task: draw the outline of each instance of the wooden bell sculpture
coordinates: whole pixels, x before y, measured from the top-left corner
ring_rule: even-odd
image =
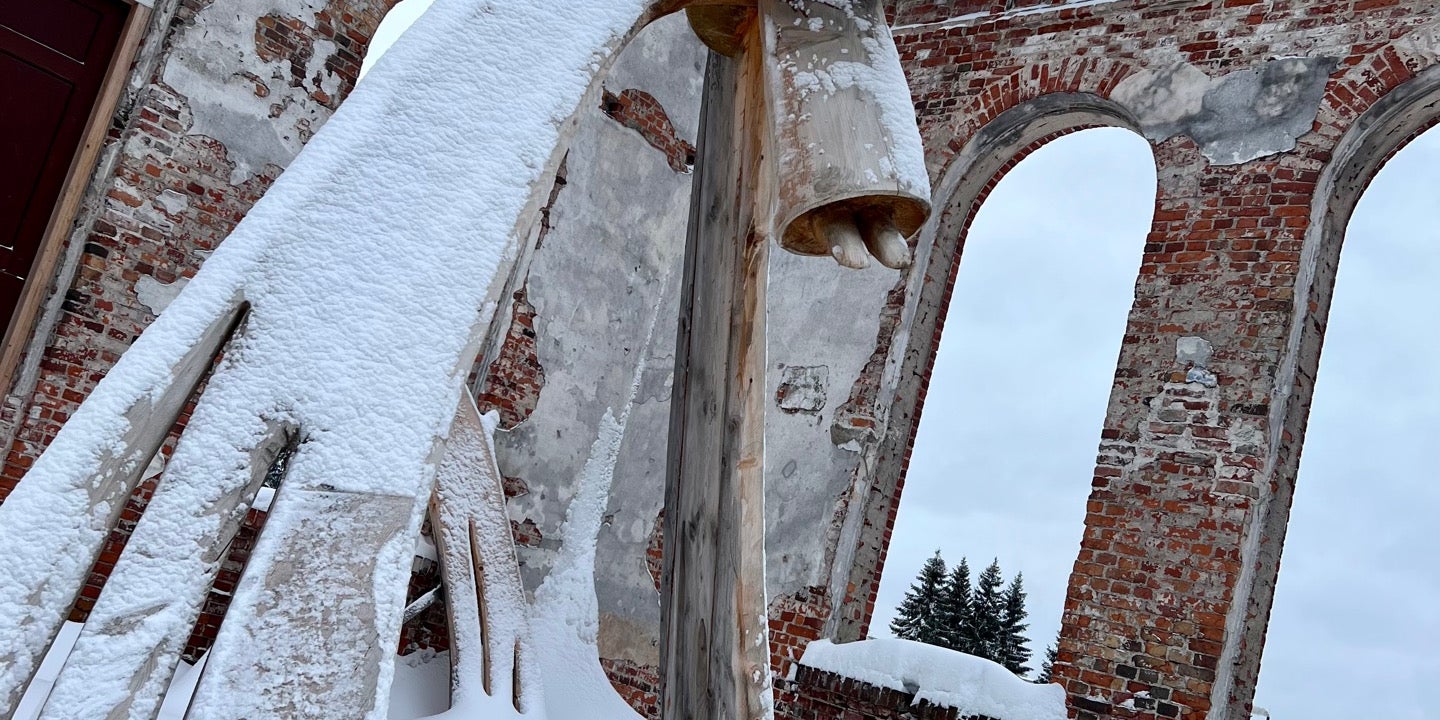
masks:
[[[760,0],[761,39],[764,44],[764,79],[770,127],[768,154],[775,180],[773,228],[781,247],[801,255],[832,255],[843,267],[865,268],[871,255],[885,267],[900,268],[911,264],[909,240],[929,216],[929,185],[908,87],[879,0],[791,2],[787,0]]]
[[[870,255],[891,269],[908,266],[912,255],[909,240],[930,215],[929,184],[908,87],[879,0],[762,0],[752,3],[720,0],[688,9],[691,25],[706,44],[723,55],[736,56],[744,49],[748,23],[758,23],[766,120],[763,180],[773,183],[770,193],[759,193],[759,202],[770,201],[770,230],[784,249],[803,255],[831,255],[843,266],[859,269],[868,266]]]

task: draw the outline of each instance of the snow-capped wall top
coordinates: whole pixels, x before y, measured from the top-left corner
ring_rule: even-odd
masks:
[[[913,693],[915,700],[958,709],[962,716],[980,715],[1001,720],[1064,720],[1067,716],[1064,691],[1057,685],[1038,685],[1019,678],[1001,665],[988,660],[944,648],[907,640],[884,638],[837,645],[827,640],[814,641],[808,646],[800,664],[880,687]]]

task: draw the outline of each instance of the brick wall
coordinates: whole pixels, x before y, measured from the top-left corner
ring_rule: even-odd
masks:
[[[919,266],[892,291],[870,365],[853,388],[838,427],[863,439],[876,462],[857,482],[864,520],[851,565],[849,582],[772,601],[773,660],[782,673],[835,616],[841,640],[864,636],[970,214],[1008,167],[1055,135],[1100,123],[1136,127],[1134,116],[1114,99],[1117,86],[1147,70],[1183,61],[1210,78],[1256,67],[1279,55],[1335,58],[1313,125],[1293,147],[1238,164],[1214,164],[1187,134],[1151,138],[1160,179],[1152,232],[1135,249],[1144,256],[1093,473],[1085,536],[1073,569],[1056,672],[1080,717],[1168,717],[1163,708],[1124,708],[1141,691],[1166,700],[1178,717],[1200,718],[1218,704],[1239,717],[1253,692],[1340,240],[1312,209],[1357,198],[1378,159],[1325,187],[1339,148],[1438,57],[1434,5],[1383,0],[1310,0],[1153,3],[1125,0],[1047,9],[1035,0],[1001,2],[897,0],[896,33],[937,186],[940,234],[928,266]],[[0,428],[9,445],[0,478],[0,501],[156,312],[143,292],[188,278],[283,169],[280,162],[248,162],[250,150],[195,131],[196,104],[164,77],[167,64],[191,49],[173,45],[214,6],[206,0],[182,0],[165,35],[147,38],[162,54],[111,123],[107,143],[116,164],[90,188],[85,224],[70,239],[73,274],[57,278],[54,323],[38,329],[42,340],[0,408]],[[390,0],[329,0],[318,12],[299,0],[283,1],[232,39],[236,56],[264,64],[269,74],[234,75],[235,86],[278,119],[302,106],[309,115],[292,123],[298,138],[308,137],[353,86],[364,48]],[[544,371],[534,359],[534,313],[520,296],[514,304],[511,331],[485,396],[512,425],[522,421],[543,388]],[[639,89],[606,94],[601,109],[645,138],[679,172],[688,168],[693,148],[679,139],[659,103]],[[649,713],[655,691],[653,670],[609,660],[605,666],[631,703]],[[96,567],[95,592],[151,490],[141,486]],[[1417,119],[1371,149],[1376,159],[1391,153],[1435,117]],[[1176,357],[1178,344],[1201,338],[1211,349],[1202,367]],[[812,678],[821,704],[841,696],[830,678]],[[433,627],[408,640],[409,646],[435,647]],[[881,382],[887,364],[899,364],[899,388]],[[515,530],[522,543],[541,540],[521,521]],[[510,478],[507,493],[527,492],[524,481]]]
[[[1287,56],[1335,58],[1311,126],[1294,144],[1237,164],[1212,161],[1188,134],[1151,137],[1160,179],[1152,232],[1135,246],[1143,260],[1097,456],[1084,536],[1068,591],[1057,670],[1079,717],[1203,717],[1214,708],[1242,717],[1253,691],[1330,291],[1341,230],[1316,227],[1332,210],[1343,218],[1374,170],[1373,163],[1349,174],[1329,168],[1338,147],[1363,114],[1389,113],[1382,99],[1434,63],[1434,6],[1388,2],[1199,2],[1162,5],[1124,0],[1045,10],[1035,3],[911,2],[896,2],[897,45],[902,52],[937,188],[941,233],[919,289],[906,347],[877,349],[900,363],[901,388],[889,412],[889,436],[876,441],[878,461],[851,584],[839,610],[842,640],[863,636],[907,461],[969,217],[1008,165],[1057,132],[1099,124],[1144,129],[1117,99],[1116,87],[1159,65],[1186,63],[1211,80]],[[1190,338],[1202,339],[1214,351],[1198,366],[1176,354]],[[1426,119],[1417,117],[1375,148],[1383,158]],[[1167,701],[1144,706],[1134,699],[1142,692]],[[1321,187],[1327,172],[1338,172],[1338,186]],[[1307,269],[1306,248],[1321,259]]]
[[[829,672],[802,665],[797,666],[794,678],[778,680],[776,691],[776,720],[994,720],[985,716],[961,715],[956,708],[933,704],[924,700],[917,702],[914,693],[877,686]]]

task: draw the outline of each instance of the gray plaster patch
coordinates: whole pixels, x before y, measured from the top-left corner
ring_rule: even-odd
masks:
[[[178,295],[188,282],[188,278],[181,277],[172,283],[164,283],[149,275],[139,277],[135,284],[136,296],[140,303],[145,306],[154,314],[158,316]]]
[[[1128,107],[1140,121],[1143,134],[1156,143],[1183,134],[1194,140],[1211,164],[1233,165],[1294,149],[1297,138],[1311,130],[1335,58],[1278,58],[1255,67],[1212,78],[1199,68],[1184,62],[1148,68],[1125,79],[1115,89],[1112,98]]]
[[[790,413],[819,413],[826,406],[829,369],[826,365],[818,366],[787,366],[782,371],[782,377],[776,392],[776,403],[781,410]]]
[[[311,37],[313,47],[301,76],[306,79],[306,86],[292,87],[289,59],[261,60],[255,49],[256,19],[275,11],[273,0],[230,0],[207,5],[196,14],[193,24],[181,26],[171,38],[175,49],[163,72],[163,81],[188,100],[192,124],[187,133],[213,138],[225,145],[228,159],[236,164],[228,180],[237,186],[269,165],[285,168],[309,138],[329,117],[331,110],[311,97],[314,90],[335,98],[340,91],[341,80],[325,67],[326,59],[338,49],[332,41]],[[324,9],[321,0],[302,0],[289,9],[294,16],[309,18]],[[273,94],[256,94],[256,77],[277,91]]]
[[[1176,345],[1176,358],[1177,364],[1182,366],[1207,367],[1210,358],[1213,353],[1213,347],[1210,342],[1201,337],[1191,336],[1178,338]]]
[[[1213,353],[1213,347],[1210,342],[1200,337],[1189,336],[1178,338],[1176,346],[1176,361],[1179,366],[1188,366],[1186,377],[1186,383],[1198,383],[1207,387],[1216,387],[1218,383],[1218,377],[1208,370],[1208,363]]]
[[[186,209],[189,204],[189,197],[170,189],[166,189],[160,195],[155,198],[154,202],[166,213],[172,215],[178,214]]]
[[[1411,56],[1422,61],[1426,65],[1434,64],[1440,61],[1440,21],[1420,27],[1395,42],[1394,47],[1400,53]]]

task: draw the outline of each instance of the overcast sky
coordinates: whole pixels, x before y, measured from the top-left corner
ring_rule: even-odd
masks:
[[[1148,143],[1126,130],[1093,129],[1058,139],[1024,160],[1004,179],[978,213],[965,252],[932,380],[871,632],[881,634],[924,559],[939,548],[949,562],[967,555],[975,572],[996,557],[1008,577],[1024,572],[1036,662],[1057,632],[1066,581],[1077,551],[1099,433],[1154,199],[1155,171]],[[1429,133],[1410,145],[1384,169],[1359,204],[1345,245],[1257,698],[1276,720],[1436,720],[1420,694],[1440,686],[1440,560],[1440,542],[1428,528],[1440,508],[1440,444],[1431,437],[1440,426],[1440,376],[1434,330],[1440,299],[1440,132]],[[374,58],[429,4],[429,0],[404,0],[376,35]]]

